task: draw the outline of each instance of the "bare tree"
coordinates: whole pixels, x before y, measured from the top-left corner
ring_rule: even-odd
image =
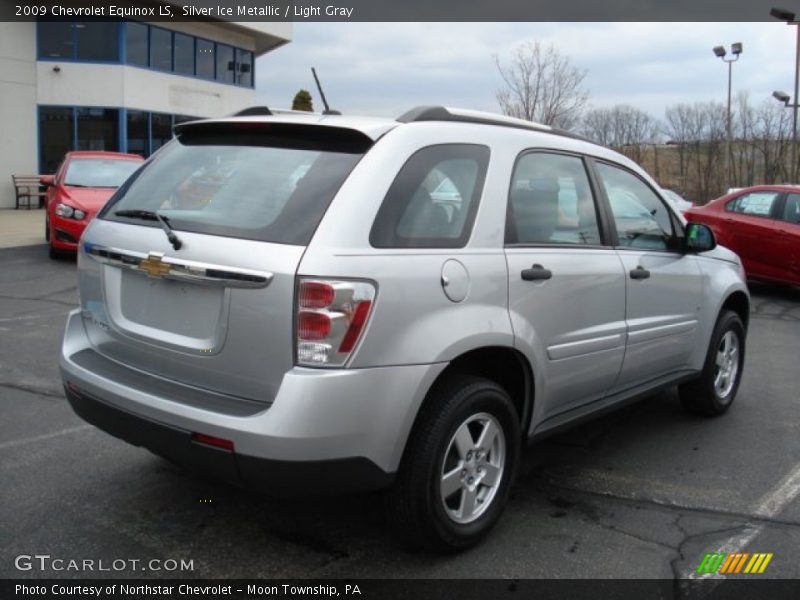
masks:
[[[759,153],[763,164],[763,183],[772,183],[789,180],[790,168],[786,165],[790,161],[788,157],[791,148],[789,139],[791,132],[791,113],[770,98],[764,100],[756,110],[755,119],[755,129],[752,143]]]
[[[563,55],[552,45],[542,45],[539,41],[524,43],[517,47],[509,65],[504,67],[498,56],[494,57],[499,72],[505,84],[504,88],[496,92],[496,97],[502,111],[506,115],[567,129],[571,129],[578,123],[581,112],[588,99],[589,95],[582,85],[587,72],[573,66],[569,58]]]
[[[658,135],[658,125],[652,117],[640,109],[624,104],[620,104],[609,108],[595,108],[587,111],[580,125],[584,135],[603,145],[609,146],[622,153],[638,163],[643,161],[647,147],[655,142]]]
[[[730,186],[742,187],[753,185],[756,178],[756,149],[753,143],[755,136],[756,116],[747,91],[740,91],[735,98],[735,110],[732,116],[733,142],[731,149],[731,159],[733,167],[732,179],[729,183]]]
[[[587,137],[599,144],[606,146],[614,146],[618,141],[615,128],[613,109],[605,108],[592,108],[584,114],[581,124],[581,132]]]
[[[690,131],[695,181],[695,197],[705,201],[715,198],[725,191],[729,186],[725,176],[725,149],[727,134],[727,124],[726,109],[723,104],[716,102],[697,103],[691,107]]]
[[[660,156],[646,157],[646,168],[663,167],[663,182],[679,189],[689,198],[701,204],[722,194],[730,187],[740,187],[764,183],[787,181],[791,170],[790,160],[791,146],[791,112],[769,98],[754,107],[746,91],[737,95],[732,116],[733,143],[731,149],[733,164],[732,176],[728,180],[725,166],[726,128],[726,108],[720,103],[679,104],[668,107],[665,113],[664,132],[669,140]],[[605,143],[614,143],[614,128],[603,121],[598,126],[598,116],[590,111],[584,121],[585,132],[598,131],[603,135],[591,136]],[[658,157],[660,165],[654,163]]]
[[[665,125],[664,132],[667,136],[670,142],[674,144],[678,150],[680,187],[687,188],[687,146],[690,141],[690,120],[691,106],[684,104],[679,104],[667,108],[665,112]]]

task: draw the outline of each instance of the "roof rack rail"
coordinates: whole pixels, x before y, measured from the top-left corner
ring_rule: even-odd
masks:
[[[253,116],[272,116],[274,113],[266,106],[251,106],[236,112],[231,115],[232,117]]]
[[[547,125],[521,119],[488,112],[438,106],[418,106],[408,111],[396,119],[398,122],[407,123],[427,121],[436,121],[459,122],[495,125],[550,133],[583,141],[590,141],[585,137]]]
[[[323,116],[334,115],[341,115],[342,113],[337,110],[325,110],[321,113],[315,113],[308,111],[281,108],[271,109],[266,106],[251,106],[238,111],[229,116],[233,117],[256,116],[264,116],[287,115],[292,114],[303,115],[322,114]]]

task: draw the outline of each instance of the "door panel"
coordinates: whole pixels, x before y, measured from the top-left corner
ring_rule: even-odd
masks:
[[[534,357],[535,376],[540,385],[535,408],[538,421],[602,398],[616,379],[622,364],[625,339],[625,281],[620,259],[611,247],[603,247],[595,202],[585,164],[580,157],[550,152],[529,152],[522,155],[515,166],[509,196],[506,258],[508,266],[510,315],[517,345],[527,354]]]
[[[622,364],[625,340],[625,281],[619,257],[609,249],[506,248],[506,257],[508,265],[510,313],[515,336],[523,348],[542,348],[541,364],[534,365],[536,375],[545,385],[545,396],[537,399],[538,417],[544,419],[603,397],[616,379]],[[520,272],[538,264],[551,271],[552,277],[546,280],[525,281]]]
[[[730,240],[730,248],[739,254],[748,275],[753,277],[782,278],[787,256],[783,250],[783,244],[774,212],[779,204],[780,193],[763,191],[743,194],[726,205],[722,216],[727,233],[726,237]]]
[[[644,384],[661,376],[688,368],[698,339],[698,316],[702,299],[702,275],[694,256],[675,251],[680,244],[674,228],[681,227],[664,202],[646,182],[631,171],[611,164],[596,163],[596,169],[607,200],[618,243],[617,252],[622,262],[626,280],[626,320],[627,324],[626,349],[621,372],[613,391],[621,391]]]
[[[620,391],[687,367],[699,339],[698,318],[702,296],[701,272],[694,256],[675,253],[651,252],[620,248],[619,253],[627,276],[627,345],[622,370],[614,390]],[[640,267],[649,272],[649,278],[636,280],[630,277],[629,272]]]

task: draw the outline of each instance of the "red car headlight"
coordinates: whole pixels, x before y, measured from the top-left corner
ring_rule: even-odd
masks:
[[[68,218],[72,218],[76,220],[83,220],[86,216],[85,212],[79,209],[76,209],[66,204],[60,203],[55,207],[55,214],[62,217]]]

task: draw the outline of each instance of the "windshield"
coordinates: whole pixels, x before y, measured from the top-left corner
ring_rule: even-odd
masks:
[[[114,214],[126,210],[156,211],[168,219],[171,227],[178,230],[296,245],[307,245],[331,200],[362,155],[349,149],[340,152],[322,149],[305,139],[300,145],[284,139],[277,143],[267,137],[206,136],[182,136],[163,148],[134,181],[106,206],[101,218],[126,221],[126,216]],[[138,221],[142,225],[156,226]]]
[[[64,185],[80,187],[115,188],[120,187],[134,171],[142,165],[141,161],[122,159],[81,158],[71,160],[66,173]]]

